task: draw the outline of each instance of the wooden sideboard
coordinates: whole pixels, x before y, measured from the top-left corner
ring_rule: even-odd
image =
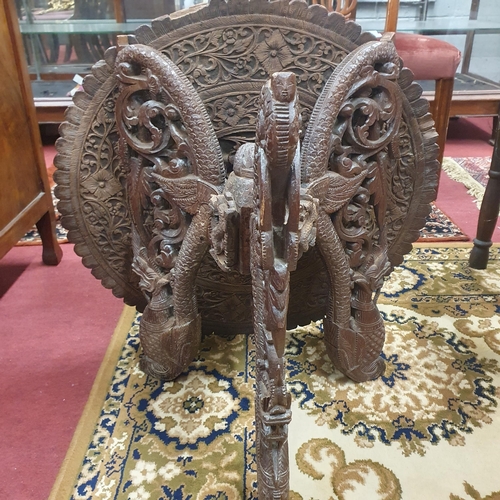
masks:
[[[32,95],[13,0],[3,0],[0,12],[0,59],[2,63],[2,76],[0,80],[0,119],[2,123],[2,129],[0,133],[0,258],[4,256],[35,223],[43,241],[43,261],[50,265],[57,265],[63,255],[55,235],[55,216]]]

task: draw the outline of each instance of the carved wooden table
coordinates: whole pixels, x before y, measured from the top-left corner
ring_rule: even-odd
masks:
[[[216,2],[174,18],[160,18],[108,52],[85,81],[84,92],[77,94],[62,126],[56,177],[63,222],[84,263],[116,295],[144,312],[141,320],[142,370],[156,377],[171,379],[182,373],[197,353],[202,331],[228,334],[256,332],[256,414],[259,499],[286,499],[289,484],[287,434],[291,417],[290,394],[286,388],[284,362],[285,328],[324,318],[325,347],[336,368],[357,382],[372,379],[383,373],[384,325],[375,303],[383,281],[416,240],[434,199],[437,182],[436,134],[424,99],[410,72],[403,68],[390,40],[377,41],[338,14],[301,2]]]

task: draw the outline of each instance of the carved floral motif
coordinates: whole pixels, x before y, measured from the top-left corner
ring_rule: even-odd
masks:
[[[115,111],[116,91],[104,100],[95,117],[88,134],[83,143],[79,175],[81,206],[87,222],[85,229],[98,241],[103,256],[116,273],[123,274],[127,272],[131,251],[131,245],[129,218],[130,216],[124,195],[125,176],[114,149],[118,137],[115,121]]]
[[[272,73],[280,71],[292,71],[297,75],[298,86],[310,92],[317,93],[325,83],[332,71],[348,53],[345,49],[335,42],[319,39],[303,30],[293,29],[284,29],[279,26],[246,26],[235,28],[225,28],[199,32],[196,36],[180,40],[163,51],[189,78],[199,92],[205,87],[236,81],[247,81],[251,79],[267,79]]]

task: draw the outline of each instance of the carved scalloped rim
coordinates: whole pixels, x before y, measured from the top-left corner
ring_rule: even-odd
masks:
[[[139,290],[118,277],[110,276],[109,271],[98,262],[89,247],[86,226],[79,213],[73,209],[71,182],[72,162],[71,158],[75,139],[87,136],[79,131],[83,116],[90,111],[95,98],[99,93],[103,93],[102,87],[114,74],[114,63],[116,56],[116,47],[111,47],[105,53],[104,59],[93,65],[91,74],[85,77],[82,91],[76,93],[73,102],[66,111],[65,120],[60,127],[60,137],[56,143],[57,154],[54,163],[57,169],[53,177],[57,184],[55,193],[59,200],[58,208],[62,216],[62,224],[68,231],[68,240],[75,244],[75,252],[81,257],[83,263],[102,284],[106,288],[111,289],[114,295],[130,305],[144,304],[144,300]],[[280,0],[273,2],[262,0],[212,0],[208,5],[179,16],[169,15],[153,20],[151,26],[144,25],[138,28],[133,35],[129,35],[129,43],[140,43],[147,44],[168,33],[188,25],[217,17],[259,12],[259,14],[280,15],[285,14],[330,30],[334,31],[357,45],[374,39],[373,34],[362,32],[360,26],[337,13],[329,13],[324,7],[315,4],[310,6],[303,0]],[[430,210],[430,202],[435,199],[437,185],[438,153],[436,141],[437,134],[432,135],[433,122],[428,110],[428,103],[412,88],[413,76],[409,70],[405,69],[401,72],[400,82],[407,83],[403,89],[414,111],[416,119],[423,134],[430,131],[430,135],[424,139],[430,146],[436,145],[435,150],[430,147],[425,152],[425,176],[436,181],[420,197],[420,201],[410,227],[403,230],[398,241],[390,251],[391,261],[395,266],[403,260],[402,256],[411,250],[412,244],[416,240]]]
[[[203,7],[189,11],[184,15],[168,15],[154,19],[150,25],[143,25],[136,29],[135,34],[138,43],[148,44],[170,32],[201,21],[205,22],[220,17],[251,14],[284,16],[298,19],[335,32],[358,45],[374,38],[373,34],[366,32],[362,32],[361,26],[336,12],[329,13],[323,6],[317,4],[309,5],[303,0],[279,0],[275,1],[261,0],[212,0]]]
[[[56,183],[55,193],[59,200],[58,209],[62,216],[61,223],[68,231],[68,240],[75,244],[75,253],[81,257],[83,265],[91,270],[92,275],[101,281],[104,287],[110,289],[116,297],[124,299],[125,303],[131,305],[142,304],[144,299],[141,293],[131,285],[114,273],[115,276],[110,275],[110,267],[103,267],[95,257],[92,249],[85,222],[79,211],[73,209],[72,192],[77,192],[77,186],[72,186],[77,180],[72,177],[73,165],[72,155],[76,142],[83,140],[87,136],[80,129],[84,116],[103,104],[101,99],[94,100],[100,94],[107,95],[105,83],[114,84],[114,80],[109,80],[114,74],[114,63],[116,56],[116,48],[112,47],[105,52],[105,59],[98,62],[92,68],[92,73],[85,77],[82,91],[77,92],[73,98],[73,104],[68,107],[65,114],[65,120],[59,128],[60,137],[56,143],[57,154],[54,160],[54,164],[57,170],[54,174],[54,179]]]
[[[439,149],[437,142],[438,136],[434,126],[434,121],[429,111],[429,103],[426,99],[421,97],[422,89],[414,80],[413,73],[407,68],[403,68],[401,60],[400,62],[401,70],[398,82],[413,111],[415,120],[421,133],[424,157],[423,156],[424,168],[420,178],[422,185],[415,190],[419,200],[410,205],[411,209],[407,215],[405,221],[409,221],[408,225],[400,230],[397,240],[393,242],[389,250],[389,259],[394,266],[401,264],[405,255],[411,251],[414,243],[420,236],[420,230],[425,224],[426,218],[431,211],[431,202],[436,199],[438,183],[439,161],[438,163]]]

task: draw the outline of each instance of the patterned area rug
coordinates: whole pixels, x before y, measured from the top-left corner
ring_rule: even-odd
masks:
[[[488,180],[488,173],[491,163],[491,157],[466,157],[464,158],[453,158],[454,161],[460,165],[460,167],[470,174],[470,176],[485,188]]]
[[[470,246],[449,248],[416,248],[385,284],[379,305],[386,322],[385,373],[377,381],[355,384],[334,370],[322,344],[322,324],[312,324],[289,332],[287,350],[289,388],[293,395],[293,419],[290,428],[291,500],[380,499],[487,500],[500,499],[500,445],[500,415],[498,405],[500,391],[500,247],[492,248],[488,271],[471,270],[467,263]],[[253,417],[254,352],[251,338],[239,335],[228,340],[212,335],[204,339],[200,355],[177,381],[162,383],[145,375],[137,368],[140,355],[138,332],[140,317],[127,307],[113,339],[50,499],[211,500],[257,499]]]
[[[475,200],[477,207],[480,208],[488,178],[488,173],[491,162],[491,157],[467,157],[465,158],[444,158],[442,168],[450,178],[465,185],[469,193]]]
[[[41,245],[42,243],[39,233],[35,225],[30,231],[23,236],[23,238],[15,245],[18,246]],[[67,235],[67,230],[56,220],[56,233],[57,239],[60,244],[68,242]]]
[[[426,219],[426,224],[420,231],[419,242],[440,242],[463,241],[469,241],[470,239],[453,221],[436,206],[432,203],[432,210]]]

